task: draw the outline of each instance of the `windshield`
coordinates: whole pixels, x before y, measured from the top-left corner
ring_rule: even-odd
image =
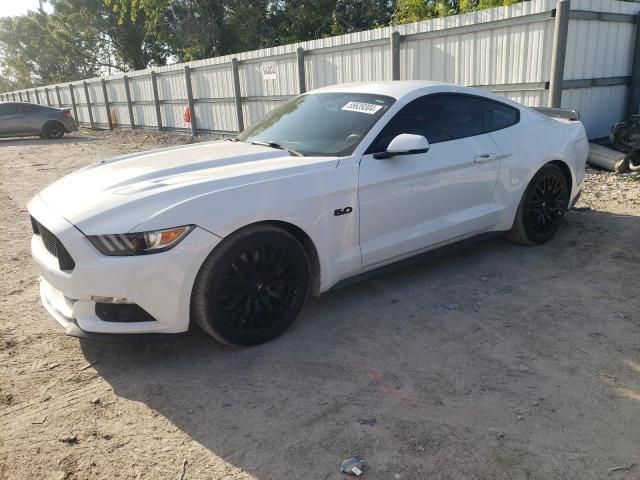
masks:
[[[393,98],[381,95],[334,92],[302,95],[271,111],[266,117],[249,127],[238,136],[238,140],[281,147],[303,155],[330,156],[341,156],[350,155],[365,135],[395,101]]]

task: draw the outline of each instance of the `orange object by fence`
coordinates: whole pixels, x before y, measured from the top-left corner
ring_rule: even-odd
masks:
[[[191,121],[191,115],[189,106],[185,106],[184,111],[184,120],[186,123],[190,123]]]

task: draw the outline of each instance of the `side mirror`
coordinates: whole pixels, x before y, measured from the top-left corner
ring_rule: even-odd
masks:
[[[386,159],[401,155],[408,155],[413,154],[426,153],[430,148],[428,140],[424,136],[411,134],[400,134],[393,139],[388,146],[385,152],[374,153],[373,157],[377,159]]]

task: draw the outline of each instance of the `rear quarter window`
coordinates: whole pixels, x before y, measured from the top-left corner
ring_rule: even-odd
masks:
[[[487,100],[483,104],[484,129],[486,133],[507,128],[518,123],[519,121],[519,110],[501,103]]]

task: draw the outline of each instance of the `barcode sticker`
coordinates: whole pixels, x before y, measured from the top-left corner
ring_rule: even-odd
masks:
[[[374,114],[384,107],[383,106],[369,103],[352,101],[342,107],[342,110],[370,114]]]

